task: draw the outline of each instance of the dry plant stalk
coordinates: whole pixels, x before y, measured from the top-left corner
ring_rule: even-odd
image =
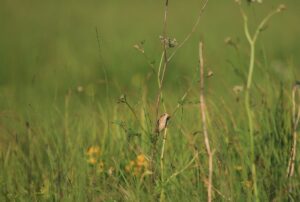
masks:
[[[160,196],[160,200],[161,202],[165,200],[164,189],[164,162],[164,161],[165,145],[167,137],[167,128],[165,128],[164,131],[163,140],[161,154],[160,158],[161,174],[161,180],[162,186]]]
[[[287,172],[287,177],[289,178],[293,176],[294,174],[295,161],[296,157],[297,138],[297,128],[299,123],[300,115],[300,106],[298,106],[298,110],[296,113],[296,94],[298,89],[299,91],[300,87],[300,84],[298,84],[296,83],[293,88],[292,93],[292,127],[293,143],[291,148],[289,162]]]
[[[168,61],[167,50],[167,41],[165,40],[167,37],[167,32],[166,34],[167,28],[167,21],[168,7],[169,1],[167,0],[165,2],[164,18],[163,25],[163,70],[161,78],[160,77],[160,69],[158,75],[158,77],[159,91],[157,96],[156,105],[156,120],[158,119],[160,102],[161,102],[161,95],[163,82],[165,73],[167,66]]]
[[[187,34],[187,35],[184,39],[173,52],[170,56],[171,57],[168,57],[167,50],[168,46],[167,41],[167,22],[168,10],[169,0],[165,0],[165,7],[164,11],[163,28],[162,36],[163,38],[163,51],[157,75],[158,85],[158,91],[155,108],[156,113],[155,120],[157,120],[159,115],[160,103],[161,105],[163,94],[162,96],[162,91],[164,80],[165,74],[167,67],[168,63],[176,53],[189,39],[196,30],[197,27],[200,21],[200,19],[203,13],[208,2],[208,0],[205,0],[201,7],[198,17],[195,23],[192,28],[191,32]],[[154,127],[154,135],[152,140],[151,157],[151,162],[150,167],[152,174],[152,182],[154,185],[156,177],[155,165],[155,158],[157,155],[157,143],[159,135],[159,132],[155,131],[156,127],[156,124]],[[163,102],[164,111],[165,110],[166,112],[166,108]]]
[[[162,52],[163,65],[162,74],[160,70],[161,65],[160,65],[158,73],[158,77],[159,91],[157,96],[156,105],[155,109],[156,109],[156,120],[158,119],[160,103],[161,104],[163,83],[168,62],[172,59],[179,49],[189,40],[192,35],[196,30],[200,21],[202,15],[207,5],[208,1],[209,0],[205,0],[200,9],[198,17],[192,28],[190,33],[188,33],[184,39],[173,52],[170,56],[171,57],[168,57],[167,52],[167,20],[168,10],[169,0],[165,0],[164,18],[163,25],[163,54]]]
[[[160,79],[160,70],[161,66],[159,67],[158,76],[157,74],[158,79],[158,83],[159,87],[157,97],[155,109],[156,109],[156,113],[155,120],[158,120],[160,104],[161,102],[162,92],[162,88],[164,77],[165,72],[167,67],[168,60],[167,55],[167,47],[166,40],[163,40],[163,56],[164,60],[163,71],[162,77]],[[152,173],[152,182],[154,185],[156,177],[155,165],[155,158],[157,155],[157,142],[159,134],[159,131],[156,130],[156,125],[155,123],[154,129],[154,133],[155,133],[152,141],[151,158],[151,164],[150,168]],[[167,21],[168,7],[169,1],[167,0],[165,2],[164,16],[163,25],[163,39],[166,39],[167,32],[166,34],[167,26]]]
[[[213,153],[211,150],[208,134],[207,128],[206,113],[206,108],[204,92],[204,68],[203,49],[203,44],[200,40],[199,47],[199,52],[200,72],[200,110],[202,119],[202,123],[204,138],[206,148],[208,156],[209,164],[209,175],[208,179],[207,190],[208,202],[211,202],[212,200],[212,185],[213,165]]]

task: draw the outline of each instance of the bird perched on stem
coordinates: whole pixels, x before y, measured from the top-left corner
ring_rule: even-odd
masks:
[[[159,133],[160,132],[164,130],[167,126],[168,122],[170,118],[170,115],[166,113],[162,114],[164,115],[161,115],[157,122],[157,124],[155,132]]]

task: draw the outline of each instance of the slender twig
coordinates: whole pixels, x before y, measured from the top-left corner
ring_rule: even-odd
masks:
[[[162,84],[163,80],[160,80],[161,76],[162,66],[164,59],[165,51],[163,51],[161,57],[158,70],[157,77],[158,87],[160,95],[160,99],[159,97],[160,100],[163,99]],[[162,102],[163,107],[165,112],[166,112],[166,107],[164,102]],[[157,117],[155,118],[158,118],[158,115],[159,109],[158,110],[156,115]],[[158,107],[159,108],[159,105]]]
[[[126,101],[125,100],[125,104],[129,109],[135,118],[137,122],[138,122],[140,126],[143,131],[143,132],[147,133],[146,129],[144,128],[135,111],[131,105]]]
[[[300,89],[300,85],[299,84],[295,84],[293,88],[292,95],[292,127],[293,143],[291,148],[289,162],[287,172],[287,177],[289,178],[293,176],[294,174],[295,161],[296,157],[297,138],[297,129],[300,117],[300,107],[299,105],[296,113],[296,96],[297,90],[299,90]]]
[[[139,124],[141,128],[146,135],[148,133],[145,128],[144,128],[142,123],[138,117],[134,109],[128,102],[126,98],[126,95],[123,95],[120,99],[119,97],[118,103],[122,103],[125,104],[133,115],[136,120]]]
[[[167,127],[164,131],[162,146],[161,154],[160,158],[161,174],[161,184],[162,184],[160,197],[160,201],[164,201],[164,185],[165,187],[164,182],[164,159],[165,145],[167,137]]]
[[[162,97],[162,90],[163,82],[168,63],[167,48],[167,41],[166,43],[167,35],[167,20],[168,12],[169,0],[166,0],[165,3],[164,23],[163,26],[163,50],[164,66],[161,78],[159,82],[159,92],[157,98],[156,118],[157,120],[158,116],[159,110],[159,105],[161,101]],[[161,202],[164,201],[164,159],[165,145],[167,137],[167,129],[168,131],[167,127],[164,131],[164,135],[163,140],[161,154],[160,158],[161,180],[162,185],[160,193],[160,198],[159,198]],[[158,73],[158,78],[159,80],[160,76]],[[164,110],[166,110],[165,106],[164,105]]]
[[[158,82],[159,86],[157,98],[156,103],[156,116],[155,120],[157,120],[159,115],[159,109],[162,97],[161,96],[163,85],[164,78],[167,67],[168,60],[167,51],[167,29],[167,23],[168,7],[169,1],[167,0],[165,2],[164,16],[163,25],[163,55],[162,53],[163,61],[163,68],[161,73],[161,69],[162,59],[159,67],[158,76]]]
[[[198,153],[195,154],[195,155],[190,161],[187,165],[180,170],[172,174],[165,182],[166,185],[171,179],[172,179],[180,174],[190,167],[195,160],[197,157],[198,159]]]
[[[164,77],[167,66],[168,61],[167,50],[167,23],[168,7],[169,2],[170,1],[166,0],[165,3],[164,21],[163,30],[163,43],[164,59],[164,66],[162,74],[161,82],[161,86],[164,78]]]
[[[192,30],[179,45],[174,51],[170,57],[168,58],[167,50],[168,46],[167,33],[167,22],[168,10],[169,0],[165,0],[164,18],[163,23],[163,31],[162,35],[163,39],[163,51],[157,75],[158,83],[158,91],[155,108],[156,112],[155,120],[157,120],[159,115],[159,111],[161,102],[163,103],[164,110],[166,111],[166,109],[165,105],[163,101],[163,94],[162,92],[165,75],[168,64],[168,63],[176,53],[186,42],[196,30],[197,27],[200,21],[200,18],[207,4],[208,0],[206,0],[200,10],[200,12],[195,24],[192,28]],[[157,141],[159,134],[159,132],[155,132],[155,133],[152,140],[152,147],[151,158],[152,156],[151,166],[150,166],[153,173],[152,178],[153,183],[154,181],[156,176],[154,166],[154,160],[156,156],[156,149]],[[187,93],[186,93],[183,98],[184,100],[187,94]],[[156,126],[155,124],[154,129],[155,131]]]
[[[196,30],[200,21],[202,14],[203,14],[208,2],[208,0],[205,0],[205,1],[202,6],[199,12],[199,14],[192,28],[190,33],[188,33],[184,39],[177,47],[172,53],[169,57],[168,60],[168,62],[172,59],[179,49],[189,40],[192,35]]]
[[[160,105],[162,97],[162,90],[163,86],[164,76],[167,66],[167,43],[165,39],[166,39],[167,31],[167,21],[168,7],[169,1],[167,0],[165,2],[164,16],[163,25],[163,52],[161,61],[159,67],[157,78],[159,87],[157,96],[155,109],[156,111],[155,120],[158,120],[159,112]],[[156,123],[155,121],[154,129],[154,133],[155,133],[152,139],[151,164],[151,170],[153,174],[152,177],[152,182],[154,183],[156,176],[155,168],[154,164],[155,162],[157,141],[159,135],[159,131],[156,131]],[[161,77],[160,78],[162,63],[163,61],[163,72]]]
[[[192,87],[192,86],[188,88],[179,101],[176,106],[171,115],[172,118],[176,113],[182,104],[180,103],[183,103],[185,100],[189,92],[191,91]]]
[[[143,48],[141,48],[139,44],[137,44],[133,46],[137,51],[141,53],[148,64],[150,68],[152,73],[156,73],[154,65],[151,61],[149,57],[145,52]]]
[[[199,52],[200,72],[200,109],[202,120],[202,126],[203,130],[204,138],[206,149],[208,155],[209,165],[209,174],[208,179],[207,190],[208,202],[211,202],[212,200],[212,185],[213,165],[213,153],[211,150],[208,134],[207,128],[206,115],[206,107],[204,93],[204,68],[203,49],[203,44],[201,41],[199,44]]]

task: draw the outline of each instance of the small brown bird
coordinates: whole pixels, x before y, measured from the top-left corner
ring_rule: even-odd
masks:
[[[161,115],[157,122],[157,126],[155,132],[159,132],[158,133],[164,130],[167,126],[168,122],[170,118],[170,115],[166,113],[162,114],[164,115]]]

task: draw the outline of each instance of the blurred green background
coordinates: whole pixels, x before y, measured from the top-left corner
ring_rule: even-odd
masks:
[[[163,2],[146,0],[108,1],[104,0],[98,1],[14,1],[2,0],[0,7],[0,89],[1,100],[10,99],[22,101],[30,94],[34,92],[34,99],[54,97],[56,93],[64,93],[67,89],[93,84],[100,98],[104,96],[105,82],[103,67],[107,72],[111,94],[117,94],[132,90],[139,85],[137,81],[143,80],[149,70],[147,63],[141,54],[134,49],[133,45],[145,39],[145,50],[150,59],[154,61],[157,67],[161,53],[161,46],[159,38],[162,32]],[[233,0],[226,1],[210,1],[201,21],[199,28],[171,62],[167,74],[166,86],[171,88],[181,86],[184,79],[189,78],[194,74],[198,58],[197,48],[199,39],[204,39],[208,66],[215,74],[215,79],[212,84],[216,89],[230,86],[239,81],[228,63],[236,63],[236,54],[234,50],[224,44],[224,38],[229,37],[239,40],[244,54],[249,50],[243,34],[242,21],[238,8]],[[279,80],[285,80],[284,75],[292,76],[281,72],[290,71],[286,66],[291,65],[298,67],[300,63],[300,39],[300,27],[298,27],[300,3],[292,0],[287,0],[283,2],[279,0],[265,1],[261,4],[246,7],[253,25],[258,22],[271,8],[275,8],[281,3],[286,3],[287,11],[273,18],[259,42],[257,54],[262,60],[262,48],[265,52],[269,67],[269,71],[279,75]],[[190,32],[191,28],[195,21],[201,6],[201,1],[192,0],[187,2],[183,1],[170,1],[168,24],[168,36],[181,42],[186,34]],[[241,70],[247,72],[247,60],[241,64],[237,65]],[[100,51],[97,43],[96,27],[99,35]]]
[[[125,171],[126,165],[140,154],[150,155],[157,89],[156,75],[148,76],[151,72],[148,61],[158,67],[162,51],[160,37],[163,27],[164,1],[142,0],[119,1],[115,0],[74,1],[0,0],[0,200],[39,201],[39,197],[54,201],[123,201],[124,197],[129,201],[155,201],[150,184],[133,176]],[[178,106],[178,113],[172,117],[168,132],[172,138],[168,139],[166,149],[166,176],[172,176],[179,168],[184,168],[194,155],[199,153],[201,167],[194,166],[171,181],[166,188],[166,194],[169,201],[206,200],[205,177],[207,173],[205,154],[199,114],[198,57],[198,44],[200,39],[204,41],[205,71],[215,73],[212,77],[205,79],[205,89],[208,108],[209,132],[211,136],[212,148],[216,148],[214,178],[214,186],[227,197],[237,201],[243,201],[247,195],[249,201],[253,201],[250,171],[248,128],[242,94],[234,93],[233,88],[244,86],[249,64],[249,47],[245,37],[239,8],[233,0],[209,0],[199,26],[190,39],[177,53],[168,65],[163,91],[167,112],[171,113]],[[300,2],[293,0],[266,0],[261,4],[248,5],[245,0],[243,6],[248,15],[252,34],[256,26],[267,13],[283,3],[287,6],[287,10],[273,17],[257,42],[254,84],[251,90],[251,106],[255,116],[255,147],[258,182],[262,201],[280,201],[286,199],[292,181],[295,199],[299,199],[299,167],[293,179],[286,179],[286,171],[291,142],[291,88],[295,80],[299,80],[300,52]],[[167,35],[180,43],[191,30],[202,4],[200,0],[181,1],[169,0]],[[100,174],[96,172],[97,166],[87,163],[86,150],[91,146],[99,146],[101,153],[98,163],[103,163]],[[126,105],[116,104],[120,94],[126,94],[133,111],[129,110]],[[148,60],[132,46],[142,43]],[[185,101],[178,102],[187,89],[191,89]],[[236,48],[225,43],[229,36]],[[216,202],[224,198],[215,193]],[[157,180],[157,190],[161,190],[161,183]],[[168,49],[170,54],[175,49]],[[196,145],[200,150],[195,152]]]

